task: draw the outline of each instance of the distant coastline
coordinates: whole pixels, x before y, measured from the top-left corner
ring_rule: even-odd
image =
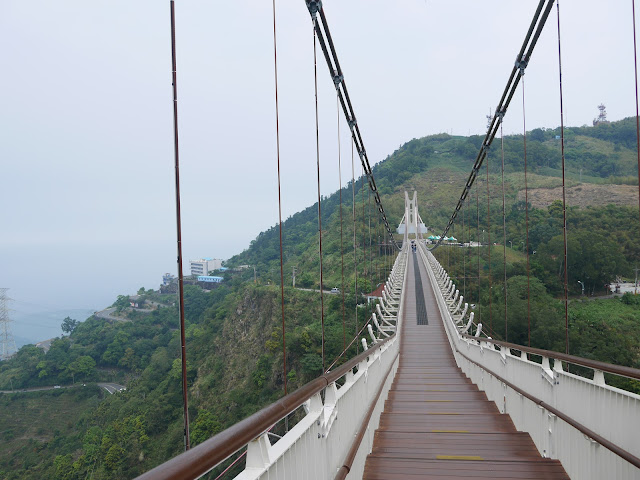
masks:
[[[33,310],[29,310],[20,305],[20,310],[15,310],[10,314],[13,321],[11,325],[16,345],[18,349],[24,345],[32,344],[55,337],[62,336],[61,324],[67,316],[80,321],[84,321],[92,315],[96,309],[80,308],[46,310],[33,308]]]

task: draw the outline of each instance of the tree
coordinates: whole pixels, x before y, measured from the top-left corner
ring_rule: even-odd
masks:
[[[118,296],[116,302],[114,302],[113,306],[116,307],[116,311],[119,312],[130,306],[130,301],[129,296],[119,295]]]
[[[61,328],[63,332],[69,335],[73,332],[73,331],[80,323],[80,322],[67,316],[63,321],[61,325]]]
[[[74,382],[75,380],[75,374],[83,374],[85,379],[90,376],[95,372],[96,363],[92,357],[85,355],[79,357],[75,360],[69,364],[68,369],[72,376]]]
[[[221,430],[221,426],[217,418],[213,413],[204,410],[200,410],[191,431],[191,438],[194,444],[199,444],[216,434]]]

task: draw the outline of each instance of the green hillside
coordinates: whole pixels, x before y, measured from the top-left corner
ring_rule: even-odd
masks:
[[[182,451],[181,364],[176,306],[157,292],[145,291],[142,297],[167,304],[149,313],[127,312],[125,296],[115,302],[127,322],[110,322],[93,317],[78,325],[69,336],[55,341],[47,353],[33,346],[24,346],[15,358],[0,364],[0,390],[45,385],[114,380],[126,384],[128,390],[110,396],[94,392],[76,401],[75,418],[48,431],[22,432],[18,425],[21,413],[50,401],[46,393],[0,394],[5,415],[0,416],[0,432],[10,431],[21,443],[0,457],[0,479],[44,478],[132,478]],[[276,226],[258,235],[248,249],[228,260],[224,283],[208,293],[195,286],[186,286],[187,362],[192,443],[197,444],[283,395],[279,233]],[[379,245],[386,240],[371,197],[361,178],[355,182],[356,219],[354,231],[351,183],[342,190],[342,238],[338,192],[322,200],[324,288],[339,287],[343,294],[324,295],[325,367],[336,357],[369,315],[361,295],[370,291],[387,276],[393,258]],[[409,141],[373,169],[387,215],[394,229],[404,212],[404,191],[417,190],[421,217],[436,234],[447,224],[483,138],[439,134]],[[478,304],[478,317],[499,336],[504,332],[502,240],[502,198],[499,141],[495,143],[489,158],[489,199],[491,218],[487,219],[487,191],[485,171],[473,191],[466,209],[451,233],[461,241],[491,239],[491,263],[488,249],[438,248],[436,254],[464,289],[465,298]],[[289,217],[283,225],[288,389],[293,390],[322,372],[321,294],[309,290],[320,289],[317,204]],[[579,280],[584,282],[588,294],[599,294],[616,275],[630,276],[639,259],[637,198],[610,205],[572,206],[568,213],[570,290],[573,297],[580,294]],[[547,207],[530,209],[531,290],[536,293],[535,314],[532,318],[532,345],[563,350],[562,276],[562,208],[552,201]],[[601,185],[604,189],[638,184],[634,118],[617,122],[567,130],[567,167],[571,185]],[[619,300],[571,302],[572,353],[639,367],[640,335],[632,320],[638,317],[640,306],[627,297],[624,304]],[[505,173],[509,341],[527,342],[524,206],[518,195],[524,189],[522,136],[505,137]],[[537,129],[528,134],[529,188],[547,192],[560,184],[558,131]],[[624,345],[624,350],[601,347],[608,343]],[[237,269],[242,265],[256,266],[256,283],[253,269]],[[297,289],[293,288],[291,274],[295,267]],[[347,356],[357,353],[354,345]]]

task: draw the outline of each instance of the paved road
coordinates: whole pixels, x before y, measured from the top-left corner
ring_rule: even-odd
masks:
[[[7,390],[0,390],[0,393],[14,393],[33,392],[50,390],[59,389],[63,389],[76,387],[79,385],[70,385],[68,386],[54,386],[38,387],[34,387],[25,389]]]
[[[24,389],[8,390],[0,390],[0,393],[17,393],[34,392],[50,390],[58,389],[77,388],[86,385],[78,383],[74,385],[60,386],[54,386],[36,387]],[[122,385],[114,383],[98,383],[97,385],[105,390],[111,394],[121,391],[126,390],[126,387]]]
[[[295,288],[302,291],[315,292],[319,293],[321,291],[317,289],[315,289],[299,288],[297,287]],[[333,292],[329,290],[323,290],[323,293],[330,294],[338,294],[341,292]]]
[[[126,390],[126,387],[122,385],[114,383],[98,383],[98,386],[105,389],[105,390],[111,394],[125,390]]]
[[[114,316],[112,314],[116,309],[115,307],[111,307],[95,313],[96,317],[108,320],[122,322],[130,322],[131,320],[122,317]]]
[[[36,347],[42,348],[45,353],[50,349],[51,345],[52,342],[57,339],[57,338],[58,337],[46,340],[36,343]]]

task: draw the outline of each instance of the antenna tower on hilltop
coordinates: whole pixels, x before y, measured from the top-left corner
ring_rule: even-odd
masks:
[[[593,120],[593,126],[595,126],[601,123],[608,123],[607,118],[606,107],[603,103],[598,106],[599,113],[600,112],[597,118]]]
[[[5,360],[11,357],[17,350],[14,338],[10,326],[11,320],[9,317],[9,309],[7,304],[10,299],[7,295],[8,288],[0,288],[0,360]]]

